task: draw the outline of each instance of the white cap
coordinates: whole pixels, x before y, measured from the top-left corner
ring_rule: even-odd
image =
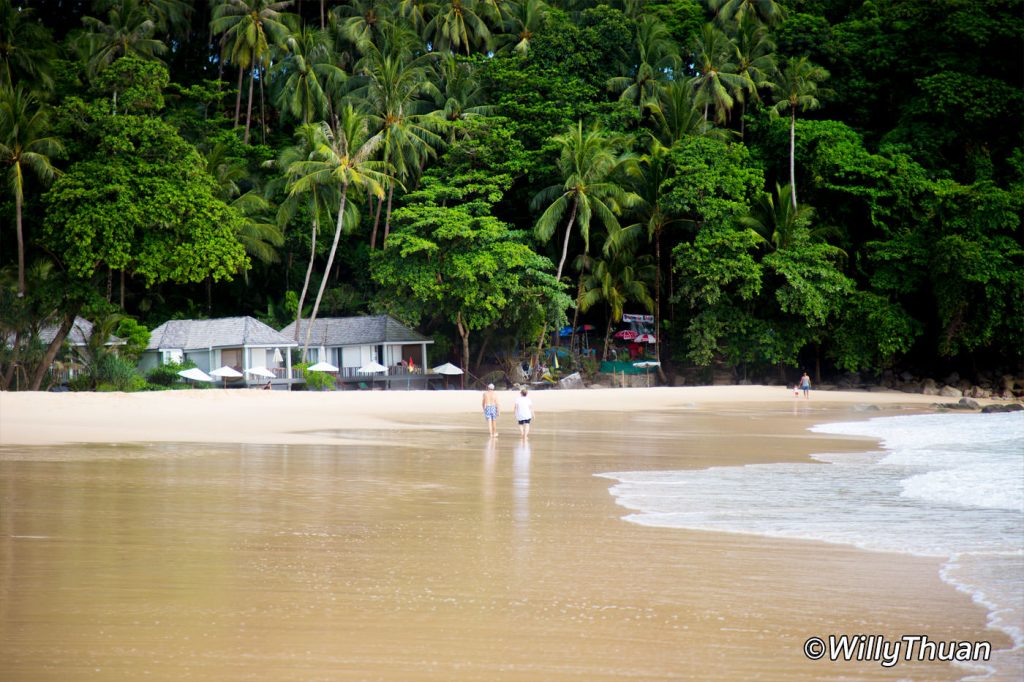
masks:
[[[491,383],[487,385],[487,387],[488,389],[493,390],[495,387],[493,383]]]

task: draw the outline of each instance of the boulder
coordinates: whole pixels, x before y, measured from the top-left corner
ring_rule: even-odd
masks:
[[[970,396],[968,397],[986,399],[991,397],[992,393],[991,389],[975,386],[966,394]]]
[[[945,378],[944,383],[948,385],[957,385],[960,381],[960,376],[958,372],[954,371],[949,375]]]
[[[929,378],[922,381],[921,393],[925,395],[939,395],[939,388],[936,382],[933,379]]]
[[[898,377],[905,383],[913,381],[914,375],[907,371],[903,371]]]
[[[981,408],[980,404],[977,401],[970,398],[964,397],[959,402],[960,405],[964,406],[968,409],[976,410]]]
[[[880,411],[881,409],[878,405],[872,404],[858,404],[853,407],[854,412],[869,412]]]
[[[959,403],[933,403],[932,407],[937,409],[956,410],[970,410],[971,408],[963,404]]]
[[[1015,381],[1014,377],[1010,375],[1003,375],[1000,380],[1000,387],[1004,394],[1012,391],[1014,387]]]
[[[1024,406],[1019,403],[1012,403],[1010,404],[998,404],[988,405],[982,408],[981,412],[985,414],[994,413],[1000,413],[1024,411]]]
[[[963,395],[962,391],[957,388],[950,386],[944,386],[939,390],[938,395],[945,397],[960,397]]]

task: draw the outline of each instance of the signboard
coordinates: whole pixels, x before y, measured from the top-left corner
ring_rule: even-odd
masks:
[[[622,316],[622,322],[639,322],[653,324],[654,322],[654,315],[644,315],[628,314],[624,313]]]

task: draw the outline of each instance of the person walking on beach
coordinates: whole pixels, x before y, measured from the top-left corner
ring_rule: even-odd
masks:
[[[532,419],[534,415],[532,400],[528,396],[528,389],[524,386],[517,397],[515,403],[515,417],[518,422],[522,439],[527,439]]]
[[[496,421],[499,413],[499,409],[496,395],[494,391],[494,384],[487,384],[487,389],[483,395],[482,400],[482,406],[485,418],[488,424],[490,436],[495,437],[498,435]]]
[[[800,387],[804,394],[805,399],[809,399],[810,381],[808,374],[804,372],[800,380]]]

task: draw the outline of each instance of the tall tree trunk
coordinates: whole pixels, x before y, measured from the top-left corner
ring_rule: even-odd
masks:
[[[13,379],[20,354],[20,345],[21,329],[15,331],[9,359],[9,363],[0,381],[0,390],[8,390]]]
[[[392,203],[394,183],[389,183],[387,203],[384,235],[382,241],[382,249],[386,248],[387,240],[390,230],[390,218],[392,210]]]
[[[108,270],[106,288],[106,300],[108,303],[111,302],[112,296],[113,276],[113,269],[108,266]]]
[[[266,135],[267,131],[266,116],[264,92],[265,69],[262,65],[259,67],[260,79],[260,100],[261,122],[261,138],[262,144],[266,145]]]
[[[23,298],[26,292],[25,277],[25,255],[23,229],[22,204],[23,197],[19,191],[15,190],[16,212],[16,230],[18,254],[18,267],[17,298]]]
[[[300,328],[302,317],[302,311],[312,274],[317,240],[318,224],[316,217],[316,210],[314,207],[314,218],[312,224],[311,249],[309,261],[302,290],[298,302],[298,308],[296,314],[295,341],[299,343]]]
[[[123,311],[125,308],[125,290],[126,278],[125,271],[122,269],[120,272],[120,306]]]
[[[571,326],[569,352],[573,352],[576,335],[580,306],[580,302],[582,297],[584,282],[584,271],[581,269],[578,282],[578,287],[573,319]]]
[[[238,127],[239,123],[242,97],[242,90],[244,70],[240,65],[239,67],[239,73],[237,86],[236,103],[234,119],[234,127]]]
[[[324,30],[326,26],[325,19],[325,0],[320,0],[320,24],[321,30]]]
[[[602,362],[607,362],[612,325],[612,316],[610,307],[609,305],[608,315],[608,319],[606,327],[606,332],[604,336],[604,340],[602,356]]]
[[[740,122],[741,142],[743,142],[745,138],[745,101],[741,102],[740,115]]]
[[[657,367],[658,377],[662,384],[667,384],[667,379],[662,367],[660,352],[662,344],[662,330],[660,324],[661,276],[662,272],[662,260],[661,243],[662,229],[660,225],[655,230],[656,267],[655,274],[655,307],[654,311],[655,323],[654,331],[655,337],[655,360],[659,363]]]
[[[463,366],[468,373],[469,370],[469,341],[470,331],[463,320],[462,312],[458,312],[456,320],[457,329],[462,341],[462,360]]]
[[[566,229],[562,252],[556,275],[556,281],[560,282],[560,280],[567,254],[569,240],[575,220],[579,201],[578,196],[575,196],[569,222]],[[546,336],[548,323],[545,321],[540,335],[533,360],[533,364],[535,368],[539,367],[539,358]]]
[[[347,196],[348,183],[344,183],[334,238],[324,273],[307,327],[301,359],[302,363],[306,361],[312,330],[324,292],[326,288],[329,274],[333,264],[342,231],[343,219]]]
[[[377,200],[377,206],[375,211],[375,215],[373,227],[371,235],[371,250],[375,250],[378,229],[381,212],[384,202],[383,196]]]
[[[484,336],[480,344],[480,347],[478,351],[476,361],[474,366],[478,368],[482,365],[485,354],[490,342],[493,337],[493,331],[489,330]]]
[[[254,64],[250,77],[249,91],[248,95],[246,119],[246,124],[243,141],[244,144],[248,144],[250,139],[251,119],[252,105],[256,68]]]
[[[795,178],[795,115],[796,109],[794,105],[791,109],[790,144],[790,177],[792,206],[795,212],[797,205]]]
[[[51,365],[73,325],[81,304],[75,304],[66,312],[59,328],[53,340],[49,345],[42,359],[36,368],[30,383],[29,390],[38,392]]]

